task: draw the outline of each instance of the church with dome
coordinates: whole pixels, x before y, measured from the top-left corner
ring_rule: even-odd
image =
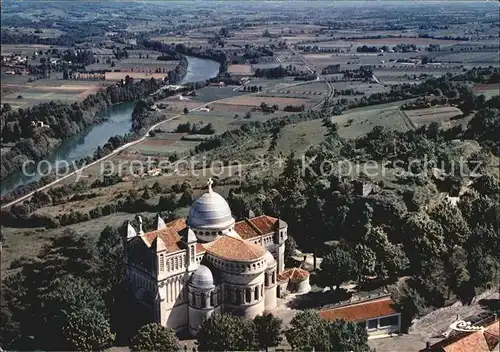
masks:
[[[271,311],[277,307],[278,297],[288,290],[300,293],[310,290],[308,272],[299,268],[285,270],[284,255],[287,236],[287,225],[283,220],[264,215],[248,217],[236,222],[225,199],[212,189],[212,180],[209,179],[207,191],[191,204],[187,219],[179,219],[166,223],[158,216],[156,220],[156,231],[143,232],[141,217],[137,231],[128,223],[125,248],[126,278],[128,289],[140,310],[145,321],[158,323],[180,332],[187,331],[194,336],[205,318],[215,312],[232,314],[249,318]]]

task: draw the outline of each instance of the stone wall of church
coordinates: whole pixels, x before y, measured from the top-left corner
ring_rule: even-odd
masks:
[[[269,311],[277,307],[277,302],[277,268],[275,265],[274,267],[268,268],[265,273],[265,280],[264,284],[265,296],[265,311]]]
[[[277,306],[277,287],[275,284],[274,286],[267,288],[265,288],[265,311],[270,311],[276,308]]]
[[[221,279],[223,282],[222,289],[223,303],[224,301],[223,312],[230,313],[252,319],[257,315],[262,314],[265,308],[264,303],[264,271],[256,275],[240,275],[221,272]]]
[[[285,269],[285,258],[284,260],[285,254],[285,244],[283,243],[277,247],[277,253],[275,258],[276,258],[278,265],[278,273],[280,273],[284,271]]]
[[[188,323],[187,305],[188,295],[188,288],[189,274],[184,272],[170,277],[158,283],[158,288],[160,300],[160,313],[161,319],[160,321],[163,326],[167,326],[176,329],[183,326],[186,327]]]
[[[221,293],[218,286],[210,288],[198,288],[191,285],[189,287],[189,306],[188,310],[189,314],[189,330],[191,335],[195,335],[203,321],[215,312],[220,312]]]
[[[188,304],[184,303],[176,306],[171,309],[163,311],[162,320],[162,325],[173,329],[177,332],[180,332],[188,328]]]

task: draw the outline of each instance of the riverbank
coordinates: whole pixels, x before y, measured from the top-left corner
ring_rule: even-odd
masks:
[[[119,125],[112,123],[107,126],[105,121],[102,129],[99,124],[94,126],[90,130],[77,137],[78,141],[71,140],[70,143],[74,144],[76,148],[87,152],[78,154],[81,160],[75,157],[68,158],[68,154],[56,152],[49,160],[66,160],[70,162],[79,161],[74,164],[79,167],[94,160],[93,156],[96,154],[96,146],[106,145],[109,144],[109,139],[118,137],[131,131],[133,122],[132,113],[134,107],[132,103],[116,121],[111,117],[108,121],[117,122]],[[12,182],[6,184],[2,184],[2,202],[9,202],[34,190],[45,186],[52,183],[55,179],[55,175],[51,175],[43,177],[39,174],[33,176],[15,177]],[[219,69],[219,63],[210,60],[187,56],[186,59],[189,64],[189,68],[182,79],[183,84],[201,79],[205,81],[216,76]],[[134,138],[139,138],[149,125],[159,121],[145,121]],[[96,129],[101,130],[108,134],[98,134],[102,137],[98,140],[91,138],[87,138],[88,134],[92,133]],[[72,149],[64,145],[62,149],[69,149],[69,156],[74,154]],[[121,103],[110,108],[111,109],[120,109]],[[100,149],[107,149],[104,146]],[[152,92],[144,96],[150,95]],[[155,97],[158,99],[162,97]]]
[[[15,172],[21,170],[26,161],[32,161],[37,162],[52,154],[64,141],[80,133],[90,126],[101,123],[104,119],[99,114],[103,109],[115,104],[136,100],[154,92],[160,87],[161,83],[155,80],[142,80],[136,83],[131,80],[127,80],[107,87],[103,90],[89,96],[82,101],[70,104],[53,102],[40,104],[29,109],[21,109],[7,112],[3,118],[16,128],[2,131],[3,143],[13,142],[15,144],[2,153],[1,160],[2,165],[1,180],[3,181]]]
[[[90,167],[109,158],[126,149],[145,140],[148,136],[150,132],[157,128],[159,126],[164,123],[176,119],[184,114],[179,114],[161,121],[155,124],[149,128],[145,135],[138,139],[128,143],[119,147],[109,154],[82,167],[69,173],[64,176],[57,179],[34,190],[29,193],[22,196],[8,203],[1,206],[0,209],[5,209],[11,206],[21,202],[31,197],[34,193],[43,191],[66,179],[78,174]],[[230,98],[224,98],[202,104],[190,110],[191,111],[196,111],[201,109],[211,104],[229,99]],[[251,93],[250,95],[255,93]]]

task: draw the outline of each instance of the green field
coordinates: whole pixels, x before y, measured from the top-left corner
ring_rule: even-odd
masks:
[[[411,128],[402,112],[401,112],[399,108],[405,101],[385,104],[369,106],[350,110],[339,116],[334,116],[331,118],[333,122],[338,124],[339,130],[339,135],[344,138],[356,138],[366,134],[376,126],[382,126],[388,129],[400,131],[405,131]]]
[[[205,87],[196,91],[196,96],[191,97],[191,100],[199,101],[204,102],[210,102],[216,100],[237,96],[241,95],[246,93],[244,93],[233,90],[237,87],[232,86],[228,87]]]

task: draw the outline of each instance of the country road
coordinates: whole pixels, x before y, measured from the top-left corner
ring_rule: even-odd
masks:
[[[323,104],[331,98],[333,98],[334,93],[335,89],[332,83],[327,80],[323,75],[314,70],[315,67],[302,55],[291,45],[287,47],[293,54],[299,57],[299,58],[306,67],[311,73],[316,73],[316,81],[323,81],[326,83],[328,90],[328,94],[326,98],[320,103],[316,105],[313,109],[315,111],[319,110]]]

